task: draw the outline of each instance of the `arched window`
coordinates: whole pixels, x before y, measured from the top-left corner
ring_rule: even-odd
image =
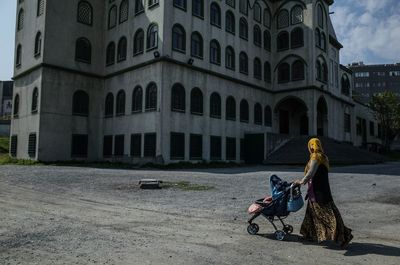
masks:
[[[20,102],[19,98],[19,94],[16,94],[15,99],[14,97],[13,111],[13,115],[14,117],[18,117],[19,113],[19,102]]]
[[[265,30],[263,34],[264,38],[264,49],[267,51],[271,51],[271,36],[269,31],[267,30]]]
[[[240,103],[240,121],[243,122],[248,122],[249,120],[249,106],[247,101],[243,99]]]
[[[221,63],[221,49],[219,44],[217,40],[216,41],[215,39],[210,42],[210,63],[216,64],[220,65]]]
[[[243,14],[247,15],[248,13],[248,0],[239,0],[239,11]]]
[[[239,36],[244,39],[247,40],[248,38],[248,25],[246,20],[243,16],[241,19],[240,17],[239,30]]]
[[[318,80],[322,80],[322,68],[320,60],[317,59],[316,64],[316,79]]]
[[[19,11],[18,15],[17,28],[18,31],[22,29],[23,29],[24,21],[24,10],[21,8]]]
[[[72,113],[73,115],[84,116],[88,116],[89,112],[89,96],[85,91],[79,90],[73,94],[73,109]]]
[[[304,80],[305,76],[304,69],[305,71],[304,64],[301,60],[296,60],[292,65],[292,81],[300,80]]]
[[[105,117],[112,117],[114,113],[114,97],[112,93],[111,92],[107,94],[105,101]]]
[[[93,15],[92,7],[89,2],[85,1],[80,1],[78,4],[78,19],[77,17],[78,22],[84,24],[88,25],[92,25]]]
[[[296,48],[304,46],[304,38],[303,29],[299,27],[297,27],[291,31],[291,49]]]
[[[106,56],[106,66],[111,65],[115,63],[115,44],[114,42],[110,42],[107,47]]]
[[[114,5],[110,8],[108,18],[108,29],[114,28],[116,26],[117,20],[117,7],[118,6]]]
[[[241,52],[239,56],[239,69],[240,73],[247,74],[248,74],[248,57],[246,53],[245,52]]]
[[[135,87],[132,95],[132,112],[141,112],[142,110],[142,106],[143,92],[141,87],[140,86],[136,86],[138,87]]]
[[[35,39],[34,56],[39,56],[41,54],[42,38],[41,32],[39,31],[36,35]]]
[[[321,4],[318,4],[317,10],[317,14],[318,26],[322,28],[324,28],[324,15],[323,6],[322,8]]]
[[[226,22],[225,20],[226,26],[226,31],[230,33],[235,34],[235,19],[234,14],[230,11],[228,10],[226,13]]]
[[[153,24],[150,25],[147,32],[147,49],[150,49],[158,47],[158,25],[153,23]]]
[[[203,58],[203,39],[199,32],[193,32],[191,38],[191,56],[199,58]]]
[[[219,94],[215,92],[213,92],[210,97],[210,116],[214,118],[221,118],[221,98]]]
[[[254,107],[254,123],[260,125],[262,125],[262,106],[258,103],[256,103]]]
[[[264,125],[268,127],[272,127],[272,112],[270,106],[267,105],[264,109]]]
[[[135,14],[138,14],[144,11],[144,9],[143,0],[135,0]]]
[[[271,26],[271,13],[269,9],[267,8],[265,8],[264,11],[264,20],[263,22],[265,27],[270,28]]]
[[[226,49],[226,53],[225,57],[226,68],[233,70],[235,69],[235,56],[234,49],[230,46],[229,45]]]
[[[37,113],[38,111],[38,95],[39,97],[38,89],[39,88],[35,87],[32,94],[32,100],[31,109],[31,113]]]
[[[204,16],[204,1],[202,0],[193,0],[192,3],[192,13],[195,17],[196,16],[203,18]]]
[[[16,67],[17,67],[21,66],[22,56],[22,46],[20,44],[17,46],[16,55]]]
[[[217,26],[217,27],[221,27],[221,13],[219,5],[217,3],[213,2],[210,7],[210,18],[211,24]]]
[[[134,37],[134,43],[133,54],[135,55],[141,53],[143,53],[144,47],[144,31],[142,29],[138,29],[135,34]]]
[[[261,39],[262,39],[261,35],[262,35],[260,27],[257,25],[255,25],[253,29],[253,36],[254,44],[257,46],[261,47]]]
[[[145,109],[148,110],[156,110],[157,108],[157,87],[155,83],[151,83],[147,86],[146,90],[145,105]]]
[[[116,102],[116,115],[118,116],[125,115],[125,107],[126,95],[124,91],[125,90],[120,90],[117,95]]]
[[[121,38],[118,43],[117,60],[118,62],[126,60],[127,54],[127,41],[126,37],[121,37]]]
[[[171,94],[171,109],[172,111],[185,112],[186,100],[185,92],[185,88],[180,84],[176,84],[172,87]]]
[[[326,50],[326,37],[324,33],[322,31],[321,36],[321,44],[320,48],[324,50]]]
[[[184,52],[186,51],[186,34],[184,28],[179,24],[175,24],[172,29],[172,46],[173,50]]]
[[[284,28],[289,26],[289,13],[286,9],[280,11],[277,17],[277,25],[278,29]]]
[[[231,96],[229,96],[226,101],[226,120],[230,120],[235,121],[236,119],[236,104],[235,99]]]
[[[122,0],[120,4],[119,15],[119,23],[122,23],[128,20],[129,14],[129,4],[128,0]]]
[[[341,93],[348,96],[350,95],[350,82],[348,76],[345,74],[344,73],[341,79]]]
[[[91,62],[91,44],[89,40],[85,38],[80,38],[76,41],[75,56],[75,60],[81,62],[90,64]]]
[[[315,34],[315,39],[316,45],[317,47],[321,47],[321,33],[319,29],[317,28],[316,27]]]
[[[289,49],[289,33],[287,31],[283,31],[279,33],[277,39],[277,51],[281,51]]]
[[[264,64],[264,81],[268,83],[271,83],[271,67],[269,62],[267,60]]]
[[[290,65],[287,63],[283,63],[279,65],[278,70],[278,83],[290,82]]]
[[[203,113],[203,95],[200,89],[198,88],[193,88],[191,92],[190,105],[192,115],[193,114],[202,115]]]
[[[261,62],[259,58],[255,58],[254,60],[253,67],[254,74],[254,78],[259,79],[261,80],[262,76],[262,69]]]
[[[44,12],[44,0],[38,0],[37,5],[37,16],[41,16]]]
[[[296,24],[304,22],[303,21],[303,8],[301,6],[297,5],[293,7],[291,11],[291,23],[292,25]]]
[[[322,81],[327,83],[328,81],[328,69],[327,65],[325,61],[323,61],[321,65],[322,77]]]
[[[254,5],[253,10],[253,19],[258,22],[261,23],[261,8],[257,1]]]

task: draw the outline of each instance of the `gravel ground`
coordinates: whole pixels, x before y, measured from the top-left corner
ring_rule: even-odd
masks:
[[[334,168],[330,180],[335,201],[347,225],[353,229],[354,239],[348,250],[341,250],[334,243],[312,244],[299,241],[298,234],[305,209],[290,215],[286,221],[294,227],[294,233],[283,242],[273,239],[273,227],[261,217],[255,220],[260,226],[259,236],[251,236],[246,232],[247,208],[256,199],[269,194],[269,176],[274,173],[289,181],[302,176],[302,169],[295,167],[264,167],[165,171],[157,170],[125,170],[39,166],[0,166],[0,264],[212,264],[383,264],[400,265],[400,196],[398,192],[400,185],[400,163]],[[154,178],[173,182],[184,181],[214,188],[202,191],[185,191],[175,188],[159,190],[139,190],[136,185],[141,178]]]

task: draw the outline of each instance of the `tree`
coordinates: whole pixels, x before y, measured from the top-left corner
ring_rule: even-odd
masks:
[[[386,91],[373,96],[370,101],[369,105],[375,118],[381,125],[382,142],[384,146],[386,151],[390,151],[390,146],[395,137],[400,133],[400,99],[392,91]]]

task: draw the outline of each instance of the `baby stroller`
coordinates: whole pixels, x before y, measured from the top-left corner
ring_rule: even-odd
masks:
[[[280,241],[284,239],[287,234],[291,234],[293,231],[293,226],[285,224],[283,220],[292,212],[295,212],[301,209],[304,204],[303,199],[301,195],[300,186],[283,181],[275,175],[270,176],[270,183],[272,196],[260,199],[256,201],[250,206],[248,212],[253,215],[248,221],[249,224],[247,228],[248,233],[252,235],[258,234],[259,226],[252,222],[260,215],[264,216],[272,225],[275,229],[275,238]],[[283,229],[279,231],[274,222],[279,220],[282,223]]]

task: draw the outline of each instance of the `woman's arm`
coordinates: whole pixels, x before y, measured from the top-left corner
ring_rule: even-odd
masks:
[[[318,168],[318,162],[315,160],[311,160],[311,162],[310,167],[308,171],[304,177],[299,184],[304,185],[309,182],[309,180],[313,178]]]

